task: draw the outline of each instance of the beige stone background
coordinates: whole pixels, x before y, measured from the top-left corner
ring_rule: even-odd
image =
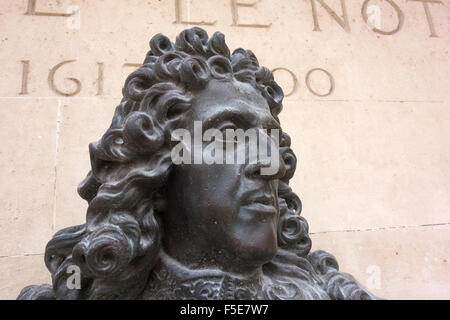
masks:
[[[143,59],[152,35],[161,32],[173,39],[182,29],[202,23],[209,33],[219,30],[224,33],[231,50],[241,46],[254,51],[261,64],[273,69],[280,68],[275,75],[287,94],[281,116],[282,125],[291,136],[299,160],[297,172],[292,184],[304,203],[303,215],[309,220],[314,249],[325,249],[337,257],[342,270],[351,273],[377,295],[391,299],[450,299],[450,126],[449,1],[370,0],[366,4],[370,24],[365,23],[361,13],[364,0],[189,0],[159,0],[0,0],[0,136],[3,146],[0,150],[0,198],[2,209],[0,217],[0,299],[14,299],[24,285],[49,283],[50,277],[44,265],[43,255],[46,243],[59,228],[83,223],[87,204],[76,194],[76,187],[89,170],[88,143],[100,138],[109,125],[115,106],[119,103],[125,78]],[[56,69],[53,79],[49,74],[60,63],[73,60]],[[335,83],[330,91],[330,76]]]

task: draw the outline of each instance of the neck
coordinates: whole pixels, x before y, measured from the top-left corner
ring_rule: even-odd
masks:
[[[167,237],[170,239],[164,243],[164,254],[178,262],[181,265],[183,265],[192,270],[209,269],[214,269],[244,277],[250,276],[261,271],[261,265],[254,262],[250,263],[230,253],[225,249],[216,249],[212,248],[211,243],[202,243],[203,240],[199,236],[198,239],[188,240],[189,238],[185,237],[183,241],[176,241],[174,237]]]

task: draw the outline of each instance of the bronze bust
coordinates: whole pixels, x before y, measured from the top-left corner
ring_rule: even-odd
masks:
[[[90,144],[91,170],[78,189],[79,195],[89,202],[85,224],[64,229],[55,234],[46,247],[45,262],[52,276],[53,285],[28,286],[19,294],[19,299],[375,299],[352,276],[338,271],[338,263],[332,255],[322,251],[310,252],[311,246],[307,222],[301,215],[301,201],[288,185],[296,170],[296,158],[290,147],[290,138],[281,129],[278,116],[282,109],[283,91],[276,83],[270,70],[260,66],[256,57],[251,51],[238,48],[231,55],[222,33],[217,32],[210,38],[203,29],[196,27],[182,32],[173,44],[166,36],[159,34],[151,38],[149,51],[142,66],[127,78],[123,91],[123,98],[116,110],[110,127],[99,141]],[[265,161],[237,163],[188,163],[174,164],[173,149],[181,139],[174,134],[179,128],[195,135],[195,123],[201,123],[204,129],[214,128],[221,132],[230,129],[280,130],[278,138],[268,140],[277,147],[277,168],[271,172],[262,173],[270,165]],[[81,286],[74,289],[68,287],[69,268],[74,265],[80,268]],[[199,148],[203,151],[208,145],[204,142]],[[222,157],[216,148],[214,156]]]

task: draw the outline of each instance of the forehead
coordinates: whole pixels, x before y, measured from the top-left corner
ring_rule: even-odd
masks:
[[[267,102],[259,92],[249,84],[233,80],[222,81],[213,79],[208,84],[194,99],[191,108],[195,120],[206,120],[212,117],[216,117],[231,110],[232,111],[241,112],[246,114],[251,113],[255,115],[255,118],[268,117],[272,118],[271,112]]]

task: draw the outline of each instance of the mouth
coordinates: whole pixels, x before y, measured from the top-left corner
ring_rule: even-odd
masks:
[[[251,203],[258,203],[264,205],[270,206],[274,206],[274,202],[273,197],[269,196],[262,195],[264,196],[260,196],[252,197],[249,199]]]
[[[278,214],[278,210],[275,204],[275,200],[273,196],[262,195],[250,196],[245,202],[244,206],[247,210],[252,211],[258,214],[265,222],[265,220],[274,216]]]

